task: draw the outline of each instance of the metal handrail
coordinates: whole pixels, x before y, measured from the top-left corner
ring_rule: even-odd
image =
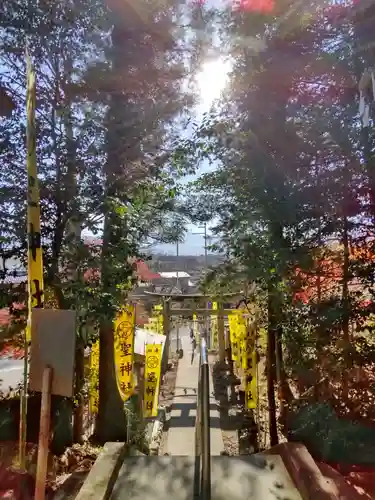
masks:
[[[211,500],[211,463],[210,440],[210,399],[209,376],[209,370],[207,342],[205,338],[201,337],[200,344],[200,356],[197,401],[197,425],[196,429],[197,437],[196,441],[197,445],[197,454],[199,454],[201,459],[200,466],[200,500]]]

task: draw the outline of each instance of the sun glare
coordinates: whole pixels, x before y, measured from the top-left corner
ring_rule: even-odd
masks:
[[[203,64],[202,68],[197,77],[197,83],[200,100],[200,107],[208,109],[216,99],[220,98],[222,92],[225,88],[228,82],[228,76],[231,66],[229,61],[221,59],[215,59],[207,62]]]

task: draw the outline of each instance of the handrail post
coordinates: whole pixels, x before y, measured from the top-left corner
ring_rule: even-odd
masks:
[[[202,338],[201,342],[200,368],[201,394],[197,396],[201,399],[201,434],[201,457],[202,461],[201,480],[201,500],[211,500],[211,467],[210,444],[210,399],[209,376],[209,369],[207,347],[206,339]]]

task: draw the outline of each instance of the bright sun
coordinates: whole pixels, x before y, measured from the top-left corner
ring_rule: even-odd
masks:
[[[230,72],[231,66],[230,61],[221,59],[216,59],[207,62],[202,65],[202,68],[197,77],[197,82],[200,99],[200,107],[207,109],[209,109],[214,101],[220,97],[228,81],[228,73]]]

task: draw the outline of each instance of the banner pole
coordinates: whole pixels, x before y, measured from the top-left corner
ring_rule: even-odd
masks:
[[[27,157],[27,216],[28,284],[27,288],[28,296],[28,315],[27,326],[24,332],[24,375],[22,395],[20,401],[19,457],[20,468],[25,470],[25,456],[27,432],[28,374],[29,351],[32,329],[32,308],[43,308],[44,300],[43,268],[40,223],[40,200],[37,173],[36,142],[35,114],[36,104],[36,83],[35,74],[26,46],[26,112],[27,118],[26,135]]]

